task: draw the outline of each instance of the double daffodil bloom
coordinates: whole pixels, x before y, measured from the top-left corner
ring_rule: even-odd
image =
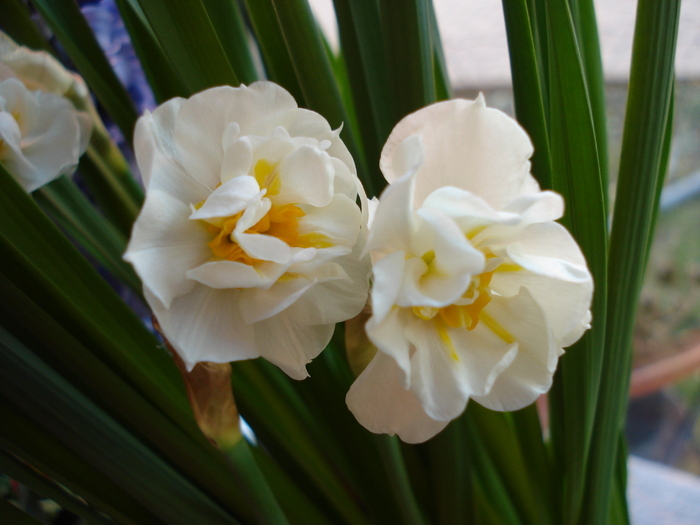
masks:
[[[31,91],[17,78],[8,78],[0,82],[0,161],[27,192],[31,192],[52,181],[62,175],[70,173],[76,168],[79,158],[86,151],[91,129],[91,121],[87,114],[79,111],[64,97],[41,91]]]
[[[405,442],[421,442],[429,439],[462,413],[470,398],[488,408],[503,411],[520,409],[548,390],[562,349],[578,340],[588,326],[593,283],[578,245],[564,228],[554,221],[563,215],[563,199],[551,191],[541,191],[530,172],[531,141],[521,127],[504,113],[486,107],[481,96],[475,101],[455,100],[434,104],[406,117],[394,129],[382,151],[381,170],[390,184],[382,195],[371,222],[367,248],[373,258],[371,316],[364,328],[377,353],[353,384],[347,396],[348,406],[362,425],[376,433],[398,434]]]
[[[166,337],[190,369],[199,361],[226,362],[262,356],[298,380],[307,376],[305,365],[327,345],[336,323],[355,316],[365,305],[368,291],[369,259],[359,257],[364,247],[363,213],[355,201],[361,189],[352,159],[345,145],[321,115],[298,107],[289,93],[271,82],[258,82],[249,86],[212,88],[186,99],[172,99],[139,119],[135,132],[135,152],[147,191],[145,206],[136,222],[125,258],[132,263],[144,284],[145,295]]]

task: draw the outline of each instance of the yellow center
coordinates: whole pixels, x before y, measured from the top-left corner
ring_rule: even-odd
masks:
[[[472,278],[470,285],[462,297],[472,301],[466,305],[454,304],[440,308],[421,306],[412,307],[413,313],[422,320],[433,322],[440,338],[453,361],[459,361],[459,356],[448,332],[448,328],[464,328],[471,331],[477,326],[480,321],[505,343],[510,344],[515,342],[514,338],[499,322],[482,310],[490,303],[492,296],[490,284],[495,272],[500,271],[517,271],[522,269],[519,265],[512,263],[503,263],[491,271],[482,273]],[[428,266],[428,272],[432,271],[432,265],[435,255],[433,251],[425,253],[422,258]],[[488,252],[485,258],[490,259],[496,256]]]
[[[299,219],[305,215],[304,211],[298,206],[293,204],[287,204],[279,207],[272,205],[269,211],[253,226],[244,231],[248,234],[263,234],[272,236],[281,240],[291,247],[308,248],[324,248],[332,246],[323,234],[315,233],[299,234]],[[209,231],[214,234],[214,238],[208,245],[215,256],[231,261],[252,265],[259,261],[248,254],[230,237],[243,213],[243,211],[235,215],[224,219],[219,226],[206,222]],[[266,195],[273,196],[278,194],[281,185],[278,175],[277,164],[261,159],[254,166],[254,175],[260,187],[267,189]]]

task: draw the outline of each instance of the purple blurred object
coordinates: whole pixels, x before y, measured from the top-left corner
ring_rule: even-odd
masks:
[[[91,28],[95,34],[99,43],[109,60],[117,76],[127,89],[140,113],[147,109],[153,109],[156,105],[154,97],[131,43],[129,35],[120,16],[114,0],[101,0],[94,3],[84,4],[81,10]]]

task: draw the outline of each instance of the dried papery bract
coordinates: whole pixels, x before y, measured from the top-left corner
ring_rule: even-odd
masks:
[[[397,434],[406,442],[420,442],[430,438],[463,412],[469,398],[493,410],[516,410],[527,405],[549,389],[559,356],[583,334],[589,323],[593,283],[579,247],[568,232],[555,221],[563,215],[563,199],[553,192],[541,191],[529,170],[532,146],[527,135],[513,119],[498,111],[486,107],[481,97],[475,101],[454,100],[431,105],[406,117],[395,127],[382,152],[381,170],[390,184],[383,193],[371,224],[367,247],[373,262],[371,302],[372,315],[365,326],[369,338],[379,351],[352,386],[346,399],[350,408],[361,423],[373,432]]]
[[[231,367],[229,363],[221,363],[201,362],[194,366],[192,370],[188,370],[185,364],[172,346],[164,336],[155,316],[152,322],[163,338],[165,344],[181,374],[194,417],[201,431],[213,444],[223,449],[229,449],[238,443],[242,438],[239,421],[239,416],[233,395],[231,384]]]

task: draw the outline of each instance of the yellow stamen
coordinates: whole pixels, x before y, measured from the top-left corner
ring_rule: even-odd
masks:
[[[506,343],[508,344],[512,344],[516,341],[512,334],[509,332],[499,323],[488,314],[484,312],[481,312],[480,317],[484,324],[486,326],[498,337]]]
[[[450,356],[453,361],[457,362],[460,360],[459,356],[456,351],[455,347],[451,339],[447,330],[447,326],[440,319],[436,319],[436,322],[435,322],[439,337],[444,344],[447,348]]]
[[[271,163],[264,159],[259,159],[254,166],[254,176],[261,189],[267,189],[267,195],[272,196],[277,195],[279,192],[281,184],[279,177],[278,163]]]

